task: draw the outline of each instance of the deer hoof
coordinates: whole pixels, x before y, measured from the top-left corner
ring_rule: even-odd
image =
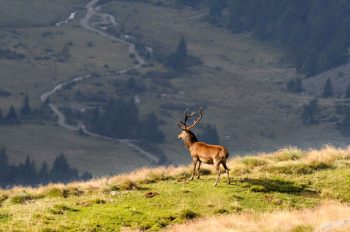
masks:
[[[189,181],[192,181],[193,179],[193,177],[191,177],[190,176]]]

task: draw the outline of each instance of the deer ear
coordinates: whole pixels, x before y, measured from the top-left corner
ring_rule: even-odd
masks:
[[[184,129],[182,122],[178,122],[177,124],[179,128]]]

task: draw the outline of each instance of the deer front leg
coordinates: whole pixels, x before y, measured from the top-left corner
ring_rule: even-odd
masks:
[[[198,159],[195,159],[192,161],[193,165],[193,169],[192,174],[189,180],[193,180],[196,168],[197,160]]]
[[[200,179],[200,170],[201,162],[199,159],[198,164],[197,173],[198,171],[197,175],[197,178]]]

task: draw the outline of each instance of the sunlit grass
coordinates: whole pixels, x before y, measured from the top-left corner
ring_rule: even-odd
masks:
[[[113,231],[128,228],[132,230],[160,230],[174,224],[180,224],[195,220],[201,221],[203,217],[209,217],[213,224],[223,219],[216,216],[232,214],[232,218],[255,218],[252,222],[244,221],[239,224],[229,223],[225,226],[236,228],[251,223],[247,228],[258,226],[266,226],[263,219],[268,215],[279,218],[282,222],[287,215],[293,215],[299,212],[306,214],[311,211],[302,209],[321,206],[318,210],[322,211],[325,206],[321,203],[330,199],[350,203],[350,177],[349,160],[350,148],[342,149],[326,146],[320,150],[300,150],[296,148],[286,148],[270,154],[262,154],[255,156],[234,158],[229,161],[233,183],[229,186],[224,174],[217,188],[213,186],[215,175],[210,169],[204,169],[201,180],[188,181],[190,166],[145,168],[121,175],[96,179],[86,182],[75,182],[67,184],[51,184],[35,188],[16,187],[8,190],[0,190],[0,231],[41,231],[100,230]],[[292,220],[289,225],[290,231],[311,231],[321,220],[312,218],[318,216],[317,212],[309,215],[311,222],[307,223],[301,219]],[[339,208],[348,210],[347,206],[334,203]],[[197,223],[187,225],[197,231]],[[182,227],[170,227],[175,231]],[[279,222],[273,228],[279,228]],[[286,212],[280,210],[295,210]]]

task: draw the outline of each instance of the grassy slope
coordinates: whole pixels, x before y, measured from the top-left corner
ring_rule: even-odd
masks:
[[[80,8],[84,6],[84,4],[88,2],[88,0],[40,0],[30,1],[14,0],[10,1],[4,0],[0,0],[0,27],[24,27],[43,26],[47,26],[55,23],[59,21],[67,18],[72,11]]]
[[[2,7],[9,9],[7,14],[14,12],[28,11],[11,18],[12,22],[20,24],[26,21],[30,14],[33,19],[33,11],[41,12],[45,10],[53,18],[47,17],[46,13],[35,18],[42,27],[34,27],[37,22],[30,22],[15,29],[4,29],[0,31],[0,41],[3,48],[9,48],[25,55],[25,59],[19,61],[0,59],[1,74],[0,83],[0,89],[11,93],[11,97],[0,97],[0,107],[5,115],[10,105],[14,105],[18,109],[22,103],[23,95],[28,93],[32,107],[36,107],[41,103],[39,99],[41,94],[52,89],[57,84],[80,75],[110,71],[117,71],[133,65],[131,60],[128,56],[128,49],[126,45],[114,42],[81,27],[79,23],[79,18],[85,14],[81,9],[78,13],[76,19],[60,27],[49,26],[51,20],[58,21],[67,17],[73,8],[82,7],[88,1],[63,1],[31,1],[30,7],[24,1],[11,1],[1,2]],[[149,162],[142,158],[139,153],[122,144],[117,144],[93,138],[87,138],[53,125],[53,122],[41,125],[1,126],[0,135],[0,147],[6,146],[12,162],[23,162],[26,155],[30,155],[39,166],[43,160],[51,163],[58,154],[65,153],[70,163],[81,171],[90,171],[95,175],[106,175],[129,171],[141,166],[148,166]],[[59,62],[53,56],[59,53],[69,43],[73,44],[69,48],[70,59],[65,62]],[[35,56],[51,56],[52,60],[34,60]],[[0,15],[0,25],[5,23],[7,15]],[[57,19],[53,11],[65,16]],[[52,53],[46,50],[53,49]],[[89,46],[89,41],[94,46]],[[56,97],[52,97],[53,102]]]
[[[171,163],[180,164],[190,161],[181,142],[174,142],[177,132],[176,122],[182,115],[182,110],[161,110],[160,104],[178,103],[191,105],[195,103],[207,105],[202,122],[216,124],[222,143],[228,146],[232,154],[255,150],[268,150],[288,144],[296,144],[306,147],[310,145],[315,146],[334,141],[341,145],[342,139],[330,123],[304,128],[299,118],[300,110],[303,103],[309,100],[307,97],[288,94],[281,90],[288,79],[295,74],[293,70],[279,65],[279,60],[282,56],[281,52],[269,46],[257,42],[245,35],[234,36],[226,30],[211,26],[201,20],[201,16],[207,12],[158,7],[143,3],[114,1],[102,9],[114,14],[119,21],[124,22],[127,30],[136,30],[141,32],[147,42],[152,46],[159,44],[169,51],[174,49],[180,37],[186,36],[190,53],[202,59],[205,64],[192,69],[192,73],[169,81],[176,88],[167,88],[160,84],[153,83],[152,79],[143,80],[149,91],[141,95],[140,113],[144,114],[154,110],[165,123],[161,125],[166,134],[166,143],[161,146]],[[49,90],[56,84],[79,75],[95,72],[99,73],[114,70],[119,70],[132,65],[132,59],[128,58],[127,47],[119,43],[114,43],[94,33],[89,32],[79,26],[79,17],[85,14],[82,9],[75,20],[62,27],[32,27],[35,23],[16,30],[5,29],[0,31],[0,41],[4,47],[10,48],[26,55],[26,59],[19,61],[0,60],[1,71],[0,88],[11,92],[11,97],[0,97],[0,109],[6,112],[9,105],[14,104],[18,108],[21,103],[24,93],[28,93],[34,106],[39,104],[39,97],[42,92]],[[19,151],[17,139],[22,133],[28,134],[33,130],[21,131],[30,127],[14,127],[11,133],[0,129],[0,136],[5,143],[0,144],[6,146],[16,162],[22,158],[24,153],[31,154],[40,160],[52,160],[52,156],[56,155],[56,150],[45,155],[42,151],[50,151],[50,144],[41,143],[41,147],[37,146],[26,146],[26,151]],[[100,80],[95,79],[80,83],[69,92],[62,92],[61,96],[51,97],[60,104],[75,103],[73,97],[76,89],[82,89],[88,93],[102,91],[111,96],[115,96],[115,91],[111,83],[114,79],[125,80],[128,76],[106,76]],[[82,5],[86,1],[77,1],[72,4],[65,1],[59,7],[55,7],[58,1],[53,1],[52,5],[38,4],[31,8],[13,1],[6,3],[14,12],[25,8],[29,10],[44,6],[50,11],[58,11],[63,15],[69,15],[71,6],[78,2]],[[71,58],[67,63],[61,63],[54,60],[44,61],[35,61],[34,56],[48,55],[45,49],[52,48],[55,54],[59,53],[70,41],[75,44],[69,47]],[[107,143],[103,150],[109,150],[109,154],[121,154],[108,156],[120,170],[124,170],[124,163],[118,158],[130,155],[138,161],[137,154],[124,147],[118,149],[111,143]],[[76,157],[74,162],[82,170],[92,168],[85,162],[77,162],[78,158],[84,159],[84,154],[92,154],[89,146],[81,146],[82,151],[75,153],[68,149],[57,147],[57,151]],[[109,174],[111,169],[106,169],[103,165],[95,168],[95,174]],[[81,137],[74,134],[69,141],[68,147],[81,142]],[[148,70],[163,70],[157,63],[153,68],[143,69],[140,76]],[[28,138],[27,144],[35,144],[38,139],[34,136]],[[17,14],[16,22],[21,23],[26,14]],[[50,20],[44,21],[48,18],[44,15],[37,20],[44,20],[43,25],[48,25]],[[34,126],[36,131],[45,131],[44,126]],[[165,92],[167,97],[161,98],[157,97]],[[47,32],[54,33],[45,37],[41,36]],[[103,83],[102,87],[95,86],[96,82]],[[320,101],[321,105],[329,105],[326,101]],[[140,166],[148,164],[141,159]],[[177,90],[183,91],[185,95],[178,94]],[[91,138],[91,144],[99,143]],[[14,47],[22,42],[25,46]],[[93,42],[94,46],[88,46],[88,42]],[[50,132],[55,127],[47,127]],[[0,21],[4,22],[5,16]],[[105,68],[106,63],[110,68]]]
[[[140,107],[145,111],[152,109],[159,111],[159,105],[164,103],[199,104],[208,105],[201,123],[214,123],[217,127],[222,143],[235,153],[240,153],[255,150],[269,150],[289,144],[305,147],[314,146],[321,146],[325,143],[345,144],[344,140],[334,128],[333,123],[325,123],[321,125],[310,127],[306,127],[301,123],[300,116],[302,105],[309,100],[309,97],[289,94],[283,89],[289,78],[296,75],[293,69],[284,67],[279,62],[282,55],[280,51],[267,45],[256,42],[247,35],[234,35],[225,29],[218,28],[205,23],[200,19],[206,12],[157,6],[140,2],[113,1],[105,6],[104,10],[114,15],[119,20],[125,23],[126,30],[139,32],[151,46],[159,46],[168,51],[173,51],[180,38],[184,36],[187,40],[189,53],[202,59],[203,65],[192,69],[193,74],[185,74],[181,78],[170,80],[176,89],[185,93],[185,95],[169,93],[167,98],[158,99],[150,91],[142,96],[143,101]],[[179,156],[183,151],[179,144],[174,143],[176,121],[182,116],[180,111],[170,111],[171,117],[164,117],[166,124],[162,126],[167,135],[166,143],[163,147],[170,160],[177,164],[189,159]],[[327,101],[320,101],[321,106],[325,108],[330,107]],[[158,86],[159,92],[168,92]]]
[[[217,188],[212,186],[215,176],[211,174],[203,176],[201,180],[187,181],[189,167],[144,169],[125,175],[95,180],[84,183],[73,183],[66,185],[49,185],[35,189],[19,188],[0,191],[3,201],[0,211],[0,231],[54,231],[93,230],[114,231],[123,228],[150,230],[159,230],[169,225],[187,222],[191,219],[199,217],[217,216],[221,214],[232,214],[231,218],[239,218],[243,220],[240,225],[250,222],[250,227],[243,228],[242,232],[252,230],[252,218],[257,221],[271,214],[275,219],[281,209],[296,210],[316,207],[315,212],[319,211],[317,207],[325,201],[331,200],[344,202],[344,205],[332,203],[333,211],[349,211],[350,195],[349,187],[350,179],[350,171],[349,167],[350,149],[341,150],[326,146],[323,150],[302,151],[294,148],[281,150],[271,154],[265,154],[253,157],[237,158],[230,161],[231,172],[234,182],[229,186],[223,177]],[[337,216],[317,218],[318,214],[313,214],[308,211],[293,211],[296,215],[301,212],[308,215],[310,221],[304,226],[305,220],[291,220],[287,223],[282,217],[276,219],[287,224],[272,224],[284,228],[305,227],[309,229],[327,221],[347,218],[338,212]],[[153,198],[147,198],[146,194],[157,193]],[[238,226],[234,222],[220,226]],[[261,226],[261,221],[254,226]],[[210,219],[215,222],[215,217]],[[211,172],[207,169],[206,173]]]
[[[0,144],[11,144],[11,146],[7,146],[10,161],[15,163],[24,161],[26,155],[30,155],[36,162],[39,167],[44,159],[50,164],[60,153],[64,153],[72,166],[78,168],[80,172],[89,171],[97,176],[108,175],[130,171],[141,166],[150,166],[149,162],[140,156],[128,147],[119,143],[114,143],[94,138],[79,135],[78,133],[70,131],[53,124],[47,124],[45,125],[31,125],[9,126],[2,126],[0,134]],[[15,142],[12,138],[16,138]]]

